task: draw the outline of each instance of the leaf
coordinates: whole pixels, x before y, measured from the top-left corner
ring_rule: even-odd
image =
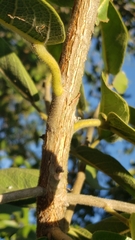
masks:
[[[74,0],[67,0],[69,1],[61,0],[48,0],[46,1],[51,2],[57,4],[59,6],[65,6],[72,7],[74,3]]]
[[[128,39],[128,35],[127,30],[125,26],[119,13],[114,6],[114,5],[111,1],[109,2],[108,15],[109,20],[107,23],[101,22],[100,27],[101,27],[102,41],[102,46],[103,56],[105,68],[105,72],[110,73],[115,75],[116,74],[120,71],[123,61],[127,45]]]
[[[118,233],[113,233],[108,231],[104,232],[106,231],[98,231],[94,233],[92,237],[92,240],[133,240],[131,238],[117,234]]]
[[[101,221],[97,223],[93,224],[89,224],[85,227],[92,233],[93,233],[100,230],[109,231],[117,233],[121,234],[120,233],[124,231],[125,231],[129,228],[117,218],[113,216],[105,219],[104,219]],[[131,215],[123,213],[125,214],[123,214],[121,215],[127,218]]]
[[[37,186],[38,179],[39,175],[39,170],[31,169],[13,168],[9,168],[11,169],[1,169],[0,172],[0,194],[17,190],[33,187]]]
[[[0,41],[0,71],[4,77],[20,94],[26,99],[31,102],[34,101],[38,101],[39,99],[39,97],[37,89],[35,85],[30,76],[22,64],[20,60],[17,56],[10,48],[8,44],[1,38]]]
[[[127,102],[117,93],[108,88],[105,82],[106,82],[106,80],[103,74],[102,75],[101,92],[100,112],[104,113],[107,116],[110,112],[114,112],[127,123],[128,123],[129,119],[129,108]]]
[[[73,239],[78,240],[76,239],[80,240],[78,239],[85,240],[91,239],[92,234],[87,230],[87,229],[76,226],[70,226],[68,233]]]
[[[106,125],[105,117],[107,120],[107,117],[110,112],[114,112],[115,113],[126,123],[130,122],[129,121],[129,108],[127,102],[117,93],[113,91],[106,86],[106,79],[104,75],[105,74],[102,74],[101,93],[100,112],[99,117],[102,121],[103,123],[101,127],[99,127],[99,135],[100,139],[104,139],[108,140],[114,136],[114,140],[115,138],[115,137],[114,133],[111,132],[107,124]]]
[[[130,117],[129,123],[133,125],[134,127],[135,125],[135,107],[134,109],[131,105],[130,107],[129,105]]]
[[[115,76],[115,77],[113,81],[113,85],[117,91],[118,93],[123,94],[124,94],[124,93],[126,90],[128,86],[128,80],[125,73],[121,71]]]
[[[78,158],[87,164],[88,164],[93,167],[94,167],[103,172],[109,176],[122,187],[125,191],[129,192],[132,196],[135,196],[135,180],[130,174],[116,159],[109,155],[105,154],[101,152],[96,149],[94,149],[84,146],[80,146],[75,150],[71,152],[73,156],[77,157]]]
[[[79,101],[77,107],[79,112],[82,113],[84,110],[85,112],[87,108],[87,104],[85,94],[84,88],[83,84],[81,84],[80,91],[80,96]]]
[[[134,229],[135,223],[135,213],[132,213],[129,220],[129,224],[131,233],[132,239],[135,240],[135,227]]]
[[[91,166],[89,165],[87,165],[85,170],[86,178],[87,183],[92,187],[90,188],[97,189],[101,189],[99,190],[104,189],[108,189],[103,187],[99,184],[97,177],[97,170]]]
[[[51,44],[56,44],[64,41],[65,37],[64,25],[63,24],[59,16],[53,7],[48,3],[44,0],[32,0],[22,0],[24,1],[11,0],[13,1],[7,0],[5,4],[5,0],[0,0],[0,23],[21,35],[23,37],[27,40],[32,43],[35,43],[35,39],[37,42]]]
[[[36,239],[36,226],[32,225],[27,225],[29,226],[24,226],[19,229],[15,235],[16,236],[15,240],[16,239],[27,240],[25,239],[31,240]]]
[[[19,207],[8,204],[3,204],[1,205],[0,206],[0,236],[3,237],[9,237],[15,233],[16,233],[19,228],[20,228],[20,224],[22,224],[23,218],[24,217],[23,213],[23,209]]]
[[[112,112],[110,113],[109,114],[107,118],[107,122],[109,126],[111,131],[115,133],[126,140],[134,144],[135,144],[135,129],[134,129],[127,124],[116,114]]]
[[[108,20],[109,20],[107,16],[109,3],[109,0],[100,0],[100,5],[98,9],[98,20],[104,22],[108,22]]]

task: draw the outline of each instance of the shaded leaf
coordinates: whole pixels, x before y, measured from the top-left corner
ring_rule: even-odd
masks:
[[[121,71],[115,76],[115,77],[113,81],[113,85],[115,89],[116,89],[118,93],[123,94],[126,90],[128,86],[128,80],[125,73]]]
[[[8,0],[5,2],[4,0],[0,0],[0,23],[2,24],[6,27],[16,32],[26,39],[31,43],[35,43],[35,39],[38,42],[46,43],[51,44],[56,44],[64,41],[65,37],[64,25],[63,24],[59,16],[55,10],[50,4],[45,1],[39,0],[33,0],[31,5],[31,0],[18,1],[14,0],[11,2]]]
[[[109,155],[103,153],[96,149],[94,149],[84,146],[80,146],[75,150],[71,152],[73,156],[77,157],[78,158],[87,164],[88,164],[100,170],[109,176],[122,187],[125,191],[129,192],[132,196],[135,196],[135,180],[125,168],[114,158]]]
[[[135,238],[135,213],[132,213],[129,220],[129,224],[132,238],[134,240]]]
[[[99,182],[97,176],[97,170],[91,166],[89,165],[87,165],[85,170],[86,178],[87,183],[92,187],[90,188],[97,189],[101,189],[99,190],[104,189],[108,189],[103,187],[99,184]]]
[[[81,85],[80,92],[80,96],[79,101],[77,106],[78,110],[79,111],[84,112],[82,111],[86,111],[87,107],[87,104],[85,94],[84,87],[82,83]]]
[[[113,233],[108,231],[104,232],[106,231],[98,231],[94,233],[92,237],[92,240],[117,240],[115,239],[120,240],[133,240],[131,238],[117,234],[118,233]]]
[[[36,239],[36,226],[34,225],[27,225],[29,226],[25,226],[19,229],[15,235],[16,237],[16,239],[27,240],[25,239],[32,240]]]
[[[26,99],[31,102],[34,101],[38,101],[39,99],[39,97],[37,89],[35,85],[30,76],[24,67],[20,60],[17,56],[10,48],[8,44],[1,38],[0,41],[0,71],[4,77],[20,94]]]
[[[130,107],[129,105],[130,117],[129,123],[133,125],[134,127],[135,125],[135,107],[134,109],[131,105]]]
[[[0,172],[0,193],[10,192],[13,191],[28,188],[37,186],[38,179],[39,175],[39,170],[31,169],[13,168],[9,168],[11,169],[1,169]]]
[[[121,234],[120,233],[127,230],[129,228],[117,218],[113,216],[108,218],[107,218],[97,223],[93,224],[89,224],[85,227],[92,233],[93,233],[100,230],[109,231],[117,233]],[[121,215],[127,218],[129,218],[130,215],[128,214],[123,214]]]
[[[120,71],[123,61],[125,52],[127,45],[128,39],[128,35],[127,30],[118,11],[117,10],[114,6],[112,2],[111,1],[109,2],[108,15],[109,20],[107,23],[101,22],[100,24],[101,28],[102,40],[102,46],[103,56],[105,68],[105,72],[110,73],[115,75],[116,74]]]

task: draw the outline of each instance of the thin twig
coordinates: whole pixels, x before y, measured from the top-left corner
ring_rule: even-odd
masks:
[[[45,193],[45,189],[41,187],[37,186],[39,187],[35,187],[21,190],[5,193],[1,195],[0,196],[0,204],[8,203],[11,202],[25,199],[30,198],[31,198],[44,195]]]
[[[107,206],[108,206],[113,209],[119,211],[123,212],[130,213],[130,214],[135,212],[135,205],[130,203],[114,200],[106,199],[98,197],[82,195],[83,194],[76,194],[69,193],[68,196],[68,203],[72,205],[76,205],[76,204],[89,206],[101,208],[105,209],[106,207]]]
[[[73,187],[72,194],[79,194],[81,191],[86,177],[85,174],[85,166],[86,166],[85,164],[81,162],[79,168],[79,170],[76,177]],[[67,222],[70,224],[72,219],[72,217],[74,213],[75,205],[70,205],[66,212],[66,213],[65,217]]]

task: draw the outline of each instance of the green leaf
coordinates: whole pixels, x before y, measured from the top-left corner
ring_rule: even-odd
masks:
[[[115,137],[114,133],[111,132],[105,120],[106,120],[109,113],[112,112],[116,113],[125,123],[128,123],[129,121],[129,108],[127,102],[117,93],[108,88],[105,82],[106,82],[106,79],[104,75],[102,74],[101,93],[100,112],[99,117],[103,122],[102,126],[98,128],[99,132],[99,135],[100,139],[104,139],[109,140],[110,137],[112,137],[112,139],[114,134],[114,140],[115,138]]]
[[[117,234],[118,233],[113,233],[108,231],[104,232],[106,231],[98,231],[94,233],[92,237],[92,240],[133,240],[131,238]]]
[[[135,128],[135,107],[134,109],[131,105],[130,107],[129,105],[130,117],[129,123],[133,125]]]
[[[10,238],[11,235],[15,234],[20,227],[20,223],[22,226],[24,216],[24,212],[22,208],[8,204],[4,204],[0,205],[0,236],[2,237],[6,237],[6,236]],[[27,210],[26,208],[25,212]]]
[[[85,170],[86,178],[87,183],[92,187],[90,188],[97,189],[101,189],[99,190],[104,189],[108,189],[103,187],[99,184],[97,177],[97,170],[91,166],[89,165],[87,165]]]
[[[46,1],[51,2],[57,4],[59,6],[63,6],[66,7],[64,6],[72,7],[74,3],[74,0],[67,0],[69,1],[61,0],[48,0]]]
[[[109,0],[100,0],[100,5],[98,9],[98,20],[104,22],[108,22],[108,20],[109,20],[107,16],[109,3]]]
[[[132,240],[135,240],[135,213],[132,213],[129,220],[130,231],[131,231]]]
[[[120,95],[108,88],[105,82],[106,82],[105,76],[102,73],[101,95],[100,109],[100,113],[101,112],[105,114],[107,116],[110,112],[114,112],[120,117],[127,123],[128,123],[129,119],[129,110],[127,102],[123,99]]]
[[[122,187],[125,191],[129,192],[132,196],[135,196],[135,180],[125,168],[114,158],[109,155],[105,154],[101,152],[96,149],[94,149],[84,146],[80,146],[75,150],[71,152],[72,155],[78,158],[87,164],[92,165],[90,166],[94,167],[103,172],[109,176]]]
[[[27,40],[32,43],[35,43],[35,39],[38,42],[50,44],[56,44],[64,41],[65,37],[64,25],[63,24],[59,16],[53,7],[48,3],[44,0],[32,0],[25,0],[21,1],[11,0],[13,1],[7,0],[5,4],[5,0],[0,0],[0,23],[21,35],[23,37]]]
[[[135,129],[134,129],[124,122],[118,115],[113,112],[110,112],[107,118],[108,127],[109,126],[111,131],[115,133],[126,140],[134,144],[135,144]]]
[[[123,94],[126,90],[128,86],[128,80],[125,73],[121,71],[115,76],[115,77],[113,81],[113,85],[115,89],[116,89],[118,93]]]
[[[91,239],[92,235],[87,229],[79,227],[80,226],[70,226],[68,233],[73,239],[78,240],[76,239],[80,240],[78,239],[85,240]]]
[[[77,107],[79,112],[82,113],[84,110],[85,112],[87,108],[87,104],[85,94],[84,88],[83,84],[81,84],[80,91],[80,96],[79,101]]]
[[[117,10],[114,6],[112,2],[111,1],[109,2],[108,15],[109,21],[106,23],[101,22],[100,27],[101,25],[102,42],[102,46],[103,56],[105,68],[105,72],[110,73],[115,75],[116,74],[120,71],[123,61],[127,45],[128,39],[128,35],[127,30],[118,11]]]
[[[39,170],[31,169],[14,168],[10,168],[8,169],[4,169],[0,170],[0,194],[17,190],[33,187],[37,186],[38,179],[39,175]]]
[[[89,224],[85,227],[92,233],[93,233],[100,230],[109,231],[117,233],[120,233],[125,231],[129,229],[128,227],[117,218],[113,216],[105,219],[104,219],[101,221],[97,223],[93,224]],[[131,215],[123,213],[125,214],[123,214],[121,215],[127,218],[129,218],[129,216]]]
[[[14,239],[19,239],[24,240],[29,239],[27,240],[32,240],[36,239],[36,226],[34,225],[27,225],[29,226],[25,226],[19,229],[15,235],[16,238]]]
[[[10,48],[8,44],[1,38],[0,41],[0,71],[4,77],[20,94],[26,99],[31,102],[34,101],[38,101],[39,99],[38,91],[37,90],[35,85],[30,76],[22,64],[20,60],[17,56]]]

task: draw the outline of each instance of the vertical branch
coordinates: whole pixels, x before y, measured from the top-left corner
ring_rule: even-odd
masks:
[[[80,88],[84,69],[84,65],[89,47],[91,36],[92,35],[96,18],[99,0],[76,0],[73,10],[71,22],[69,28],[65,45],[62,55],[60,64],[64,93],[58,97],[53,97],[49,116],[47,122],[47,129],[44,141],[39,181],[39,186],[46,188],[46,196],[38,197],[37,202],[37,238],[51,234],[51,229],[59,227],[64,231],[66,231],[65,226],[65,219],[64,219],[67,206],[67,195],[66,191],[67,181],[67,163],[71,140],[74,130],[75,114],[76,106],[78,102]]]

